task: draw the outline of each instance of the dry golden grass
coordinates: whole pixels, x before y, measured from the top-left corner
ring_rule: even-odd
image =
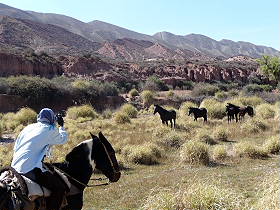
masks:
[[[199,164],[208,165],[210,160],[209,153],[209,149],[207,145],[203,143],[195,141],[189,141],[182,146],[180,153],[180,158],[182,163],[185,164]]]
[[[265,119],[274,118],[275,114],[275,107],[273,105],[266,103],[262,104],[261,104],[256,107],[256,114],[257,116],[262,118]]]
[[[126,114],[127,115],[131,118],[136,118],[138,113],[137,109],[132,105],[130,104],[124,104],[120,109],[122,113]]]
[[[279,187],[280,181],[279,174],[279,170],[273,170],[273,171],[267,174],[266,173],[265,179],[264,179],[258,192],[257,193],[259,198],[254,206],[254,209],[258,210],[262,210],[266,209],[271,210],[279,210],[280,208],[280,201],[279,197],[280,193],[280,189]]]
[[[252,143],[248,142],[241,142],[237,144],[236,143],[235,148],[237,156],[241,157],[258,158],[264,158],[268,156],[268,153],[263,147],[257,146]]]
[[[221,209],[244,210],[263,209],[267,201],[273,203],[276,199],[275,189],[270,191],[263,191],[270,186],[279,184],[279,179],[263,188],[259,184],[268,171],[279,168],[278,156],[270,154],[279,154],[279,143],[277,139],[279,131],[279,123],[276,116],[267,120],[246,117],[244,122],[228,124],[226,119],[210,118],[208,123],[204,123],[200,120],[194,122],[192,117],[178,115],[176,130],[161,124],[159,115],[153,115],[153,106],[148,110],[142,110],[138,112],[137,118],[130,119],[130,123],[116,123],[112,117],[117,114],[111,110],[107,117],[90,118],[86,116],[71,120],[68,114],[65,120],[65,125],[70,137],[68,144],[53,147],[53,156],[52,161],[63,161],[67,153],[81,141],[90,138],[89,132],[96,134],[101,130],[115,148],[120,165],[123,170],[121,179],[116,183],[103,187],[91,189],[86,189],[83,209],[110,209],[114,210],[163,209],[196,209],[215,210],[220,205]],[[12,144],[6,145],[0,145],[0,164],[9,164],[12,156]],[[218,129],[222,133],[227,133],[226,137],[231,141],[218,141],[219,145],[207,145],[203,143],[214,137]],[[18,132],[25,126],[21,125],[15,127],[10,125],[10,131]],[[10,120],[14,117],[12,113],[2,117]],[[257,104],[259,99],[251,99],[250,103]],[[269,192],[273,195],[271,200],[265,194]],[[4,125],[3,132],[10,132]],[[211,168],[213,160],[218,162]],[[217,104],[224,109],[224,104]],[[260,192],[255,194],[257,188]],[[234,157],[235,151],[238,158]],[[213,159],[209,165],[210,158]],[[272,210],[276,209],[271,205]],[[184,164],[179,164],[181,160]],[[101,175],[92,175],[96,177]]]
[[[226,109],[224,104],[220,102],[213,98],[207,98],[209,99],[204,99],[200,105],[200,107],[202,107],[206,108],[208,112],[208,116],[211,118],[217,119],[221,119],[226,116]]]
[[[215,146],[214,147],[212,153],[213,159],[216,160],[223,160],[228,157],[227,149],[225,145],[217,145]]]

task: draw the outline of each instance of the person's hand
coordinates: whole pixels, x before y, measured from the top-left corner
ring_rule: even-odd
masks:
[[[64,125],[64,121],[62,115],[61,114],[57,114],[56,116],[56,120],[58,124],[58,125],[63,126]]]

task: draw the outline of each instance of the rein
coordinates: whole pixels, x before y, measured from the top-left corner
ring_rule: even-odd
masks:
[[[64,171],[57,167],[53,165],[54,168],[61,172],[69,178],[73,180],[74,181],[75,181],[85,187],[96,187],[100,186],[109,185],[109,181],[108,183],[99,184],[95,185],[89,185],[82,182],[78,180]],[[97,179],[89,179],[92,180],[96,180],[100,181],[108,179],[109,178],[99,178]]]
[[[105,183],[101,184],[91,185],[86,184],[78,180],[64,171],[57,167],[53,165],[54,169],[55,167],[56,169],[64,174],[69,178],[75,181],[85,187],[95,187],[100,186],[109,185],[110,182]],[[111,167],[113,168],[113,172],[115,173],[119,173],[119,169],[118,172],[114,167],[113,162],[110,156],[108,151],[107,150],[107,149],[103,143],[101,142],[102,145],[109,160]],[[100,181],[109,179],[107,178],[92,178],[94,179],[89,179],[91,180]]]

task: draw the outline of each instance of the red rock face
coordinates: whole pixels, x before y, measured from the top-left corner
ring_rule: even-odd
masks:
[[[219,81],[223,80],[228,81],[233,81],[237,80],[242,81],[247,81],[248,77],[251,73],[257,73],[257,65],[245,66],[241,67],[232,65],[224,66],[223,65],[219,66],[211,64],[198,64],[190,62],[181,65],[175,64],[177,65],[169,65],[147,66],[143,67],[135,64],[131,64],[129,70],[138,75],[140,78],[145,79],[150,76],[156,75],[160,78],[162,78],[172,85],[175,80],[190,80],[196,82],[204,82],[216,80]]]
[[[56,75],[61,75],[62,73],[62,68],[58,63],[54,62],[49,62],[49,61],[37,58],[32,60],[33,59],[28,59],[18,55],[7,54],[5,53],[0,53],[0,76],[24,75],[33,75],[33,76],[37,75],[45,77],[52,77]]]
[[[90,58],[84,57],[60,57],[59,59],[62,64],[62,67],[65,73],[70,74],[90,75],[92,76],[103,71],[107,71],[111,69],[112,69],[111,64],[105,62],[100,59],[96,58],[88,57]]]

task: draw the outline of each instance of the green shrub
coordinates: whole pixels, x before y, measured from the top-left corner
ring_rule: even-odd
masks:
[[[240,142],[235,145],[235,148],[237,156],[242,157],[247,157],[252,158],[254,159],[267,157],[268,153],[262,147],[256,146],[249,142]]]
[[[264,100],[261,98],[257,96],[250,96],[248,97],[239,97],[239,99],[243,106],[251,106],[255,107],[260,104],[264,103]]]
[[[223,103],[226,105],[227,103],[231,103],[239,106],[249,106],[247,105],[255,107],[260,104],[264,103],[264,100],[262,98],[255,96],[249,96],[247,97],[239,97],[228,100],[227,100]]]
[[[222,127],[219,127],[215,128],[215,129],[213,133],[213,138],[218,141],[227,141],[228,139],[229,134],[226,128]]]
[[[220,100],[226,99],[228,97],[228,93],[227,93],[223,91],[219,91],[215,93],[215,98],[219,99]]]
[[[183,193],[182,198],[182,203],[184,207],[181,209],[202,210],[229,210],[242,209],[243,205],[240,202],[245,199],[240,195],[240,193],[235,192],[231,189],[223,188],[219,186],[210,184],[207,182],[203,183],[195,182]]]
[[[158,78],[154,76],[150,77],[146,80],[146,81],[142,89],[144,90],[157,91],[165,91],[169,90],[168,86],[161,80]]]
[[[121,108],[121,112],[122,112],[126,114],[131,118],[136,118],[138,113],[137,109],[132,105],[130,104],[124,104]]]
[[[20,125],[26,126],[27,125],[33,123],[35,123],[37,118],[37,113],[31,109],[29,108],[23,108],[18,111],[19,112],[13,113],[8,113],[4,115],[3,116],[1,122],[2,120],[2,123],[3,129],[11,131],[13,131]]]
[[[160,145],[165,147],[166,148],[178,148],[182,145],[184,141],[182,136],[180,135],[175,131],[172,131],[168,133],[162,137],[158,138],[156,142]]]
[[[38,102],[43,103],[49,102],[53,100],[57,93],[57,89],[50,80],[44,78],[34,77],[22,76],[18,76],[20,77],[10,77],[6,80],[8,81],[9,89],[8,94],[21,96],[28,101],[33,104],[38,104]]]
[[[33,110],[29,108],[23,108],[21,109],[15,114],[14,119],[14,120],[17,121],[18,126],[19,125],[21,124],[25,126],[26,125],[27,125],[31,123],[35,123],[37,119],[37,113]]]
[[[141,93],[141,97],[143,101],[144,104],[147,105],[151,105],[153,103],[154,99],[154,95],[152,91],[146,90]]]
[[[1,145],[0,148],[0,152],[1,156],[0,161],[0,168],[6,167],[11,165],[11,163],[13,156],[13,146],[12,144],[8,144],[4,146]]]
[[[207,109],[208,113],[208,117],[212,118],[221,119],[226,116],[226,109],[224,104],[220,102],[213,98],[208,98],[210,99],[204,99],[200,105],[200,107],[203,107]]]
[[[258,133],[264,131],[268,129],[268,125],[261,119],[248,119],[241,127],[242,130],[247,133]]]
[[[228,156],[227,154],[227,150],[225,145],[216,145],[213,149],[213,159],[216,160],[223,160]]]
[[[122,150],[122,154],[125,156],[128,161],[133,163],[138,164],[150,165],[157,164],[162,156],[162,152],[160,148],[157,145],[150,143],[142,145],[129,145],[125,146]]]
[[[264,149],[269,153],[275,154],[279,154],[280,149],[280,145],[279,136],[277,135],[278,136],[273,136],[268,139],[265,143],[264,145]]]
[[[208,145],[213,145],[217,143],[209,134],[209,131],[202,129],[198,131],[194,139],[203,143],[210,144]]]
[[[266,103],[262,104],[261,104],[256,107],[256,112],[257,116],[259,116],[265,119],[274,118],[275,114],[274,106]]]
[[[190,141],[184,144],[183,144],[180,152],[180,156],[182,163],[193,164],[201,164],[208,165],[209,163],[209,157],[208,146],[205,144],[200,142],[194,141]]]
[[[102,114],[101,113],[103,119],[110,119],[113,115],[113,114],[112,110],[108,109],[107,109],[103,111]]]
[[[220,91],[219,90],[219,88],[213,85],[206,83],[197,83],[194,87],[191,94],[196,97],[201,96],[214,96],[216,92]]]
[[[118,111],[120,112],[116,112],[114,116],[114,121],[119,124],[130,123],[130,117],[125,113]]]
[[[139,92],[134,88],[133,90],[132,88],[129,92],[129,96],[132,97],[139,96]]]
[[[83,105],[81,106],[77,106],[71,107],[67,109],[67,117],[71,119],[76,120],[79,118],[85,118],[94,119],[98,117],[98,115],[96,111],[95,111],[91,105]]]
[[[247,93],[254,93],[266,91],[269,92],[273,90],[273,87],[269,85],[262,85],[254,84],[251,84],[244,86],[243,90]]]
[[[173,98],[175,94],[174,91],[170,90],[167,92],[167,98],[171,99],[172,98]]]

